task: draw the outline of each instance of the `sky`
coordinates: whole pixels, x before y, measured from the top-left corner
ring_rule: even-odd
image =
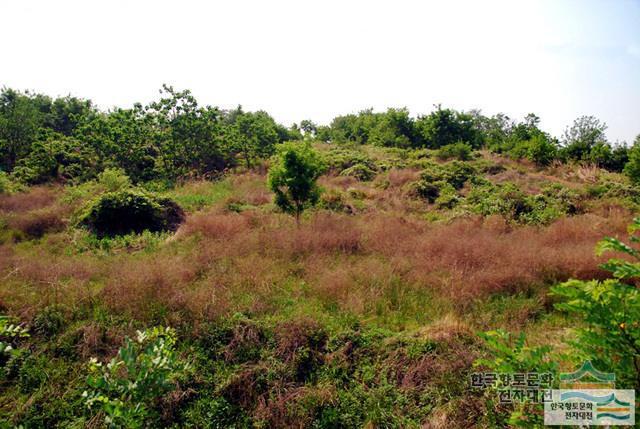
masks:
[[[477,108],[489,115],[501,112],[519,120],[531,111],[541,117],[541,128],[557,136],[580,115],[593,115],[607,123],[609,140],[631,142],[640,132],[640,0],[551,0],[547,1],[447,0],[434,1],[388,0],[229,0],[225,1],[103,0],[0,0],[0,86],[33,90],[54,96],[70,94],[91,99],[103,109],[158,99],[158,90],[164,82],[178,89],[190,89],[200,103],[231,109],[241,104],[245,110],[265,110],[286,126],[308,118],[325,125],[335,116],[368,108],[407,107],[413,115],[429,113],[436,104],[461,110]]]

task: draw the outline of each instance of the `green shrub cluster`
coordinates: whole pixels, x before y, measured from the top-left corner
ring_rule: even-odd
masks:
[[[105,193],[94,200],[79,219],[80,224],[85,226],[99,237],[125,235],[132,232],[140,233],[146,230],[153,232],[164,231],[174,231],[184,219],[184,213],[178,204],[167,198],[160,198],[136,189],[126,189],[118,191]]]
[[[469,144],[462,142],[457,142],[459,143],[450,144],[442,147],[436,151],[436,158],[443,160],[447,160],[455,158],[461,161],[469,161],[472,157],[473,148]]]
[[[569,189],[556,184],[546,187],[539,194],[529,195],[525,193],[512,183],[507,182],[497,185],[489,183],[472,187],[465,201],[470,211],[486,216],[496,214],[501,215],[507,219],[519,223],[546,224],[564,215],[572,215],[581,212],[581,195]]]
[[[441,193],[450,194],[462,188],[466,182],[476,176],[477,171],[470,163],[457,161],[453,161],[442,165],[434,163],[430,163],[422,172],[420,180],[411,184],[411,193],[431,203],[435,202]]]

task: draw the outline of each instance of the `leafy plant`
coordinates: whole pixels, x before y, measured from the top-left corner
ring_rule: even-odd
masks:
[[[454,158],[463,161],[469,161],[472,157],[473,148],[468,144],[461,142],[457,142],[459,143],[450,144],[442,147],[436,152],[436,156],[438,159],[445,160]]]
[[[107,192],[114,192],[131,187],[131,181],[123,169],[113,168],[108,168],[101,172],[98,176],[98,183],[104,187]]]
[[[25,327],[17,322],[14,318],[0,314],[0,356],[2,356],[3,360],[15,353],[15,348],[17,341],[22,338],[26,338],[30,336],[28,328]]]
[[[530,373],[535,372],[539,374],[546,373],[555,373],[557,369],[557,363],[550,357],[551,347],[547,346],[531,347],[526,344],[526,336],[522,332],[515,338],[511,333],[500,330],[496,330],[479,334],[493,358],[477,359],[474,365],[485,367],[496,373]],[[541,412],[541,405],[525,401],[514,403],[514,408],[508,414],[508,418],[502,417],[508,412],[496,405],[491,397],[496,395],[495,390],[490,390],[486,396],[489,407],[493,405],[491,418],[495,420],[507,420],[500,423],[521,427],[540,427],[543,423],[543,418]],[[497,388],[503,387],[499,380]]]
[[[120,191],[107,193],[100,196],[91,204],[81,218],[80,223],[86,226],[100,237],[122,235],[132,232],[140,233],[146,229],[153,232],[175,230],[184,219],[184,213],[180,206],[168,198],[157,198],[150,194],[133,189],[125,189]]]
[[[135,339],[126,338],[125,343],[116,356],[105,365],[92,358],[89,363],[89,376],[86,381],[89,389],[84,391],[82,395],[90,409],[102,411],[105,415],[105,423],[111,428],[133,428],[142,427],[154,414],[152,408],[153,403],[164,394],[175,388],[175,382],[178,376],[188,369],[188,365],[179,358],[175,351],[176,335],[174,329],[167,327],[156,327],[142,331],[138,331]]]
[[[633,247],[615,238],[607,237],[599,243],[596,249],[598,254],[610,251],[620,252],[628,257],[625,259],[613,258],[600,267],[612,273],[614,279],[586,281],[571,280],[551,289],[553,294],[565,298],[564,302],[556,304],[556,308],[575,314],[584,319],[588,327],[577,330],[577,340],[572,343],[574,347],[600,367],[615,371],[619,381],[629,387],[640,388],[640,293],[634,282],[640,277],[640,251]],[[636,218],[629,227],[630,241],[634,243],[640,242],[639,238],[634,235],[640,228],[640,218]]]
[[[270,188],[275,194],[275,203],[284,212],[293,214],[299,224],[300,217],[305,208],[315,205],[318,201],[321,192],[316,182],[323,169],[323,164],[317,153],[306,143],[284,143],[277,148],[277,154],[274,164],[269,171],[268,183]]]

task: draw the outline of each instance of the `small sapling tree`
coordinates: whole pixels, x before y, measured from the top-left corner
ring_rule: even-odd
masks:
[[[313,150],[309,144],[303,143],[287,142],[277,146],[277,153],[272,166],[269,171],[268,184],[270,188],[275,194],[275,203],[283,212],[293,214],[299,226],[300,216],[305,209],[313,206],[318,202],[321,191],[316,182],[323,170],[323,164],[318,154]]]

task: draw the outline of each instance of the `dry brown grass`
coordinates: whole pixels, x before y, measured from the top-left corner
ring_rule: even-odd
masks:
[[[263,210],[251,210],[240,213],[227,212],[221,203],[206,211],[190,215],[175,237],[152,254],[125,254],[102,259],[94,255],[68,255],[63,249],[69,242],[54,235],[46,243],[31,250],[17,252],[10,243],[0,247],[0,274],[11,287],[0,287],[0,301],[12,309],[32,313],[39,307],[60,299],[75,303],[95,299],[114,309],[141,320],[162,318],[195,321],[221,317],[235,311],[247,311],[260,314],[278,312],[280,299],[315,300],[325,305],[359,314],[372,314],[381,310],[394,312],[422,290],[451,302],[462,312],[473,299],[497,293],[515,293],[540,289],[543,285],[573,277],[586,279],[606,275],[597,267],[601,260],[592,253],[595,243],[605,235],[623,235],[632,214],[614,207],[601,208],[594,213],[564,218],[546,227],[514,226],[497,217],[460,219],[449,223],[430,223],[407,214],[407,202],[398,191],[418,173],[412,170],[392,170],[389,174],[390,187],[384,190],[370,183],[367,192],[374,204],[384,205],[384,210],[370,210],[356,216],[320,211],[313,213],[297,228],[292,217]],[[21,228],[36,235],[58,228],[61,217],[50,188],[35,188],[31,196],[3,200],[4,207],[23,211]],[[247,174],[233,179],[243,198],[259,204],[264,190],[264,176]],[[351,180],[337,177],[326,179],[332,187],[342,180]],[[304,292],[295,286],[301,282],[307,284]]]
[[[66,222],[65,218],[69,210],[62,206],[55,206],[36,210],[9,217],[7,223],[10,228],[21,232],[28,238],[42,238],[46,233],[63,231],[66,226]]]
[[[28,192],[12,194],[10,195],[0,195],[0,211],[21,213],[46,207],[54,203],[60,194],[60,188],[51,186],[40,186],[30,188]]]

